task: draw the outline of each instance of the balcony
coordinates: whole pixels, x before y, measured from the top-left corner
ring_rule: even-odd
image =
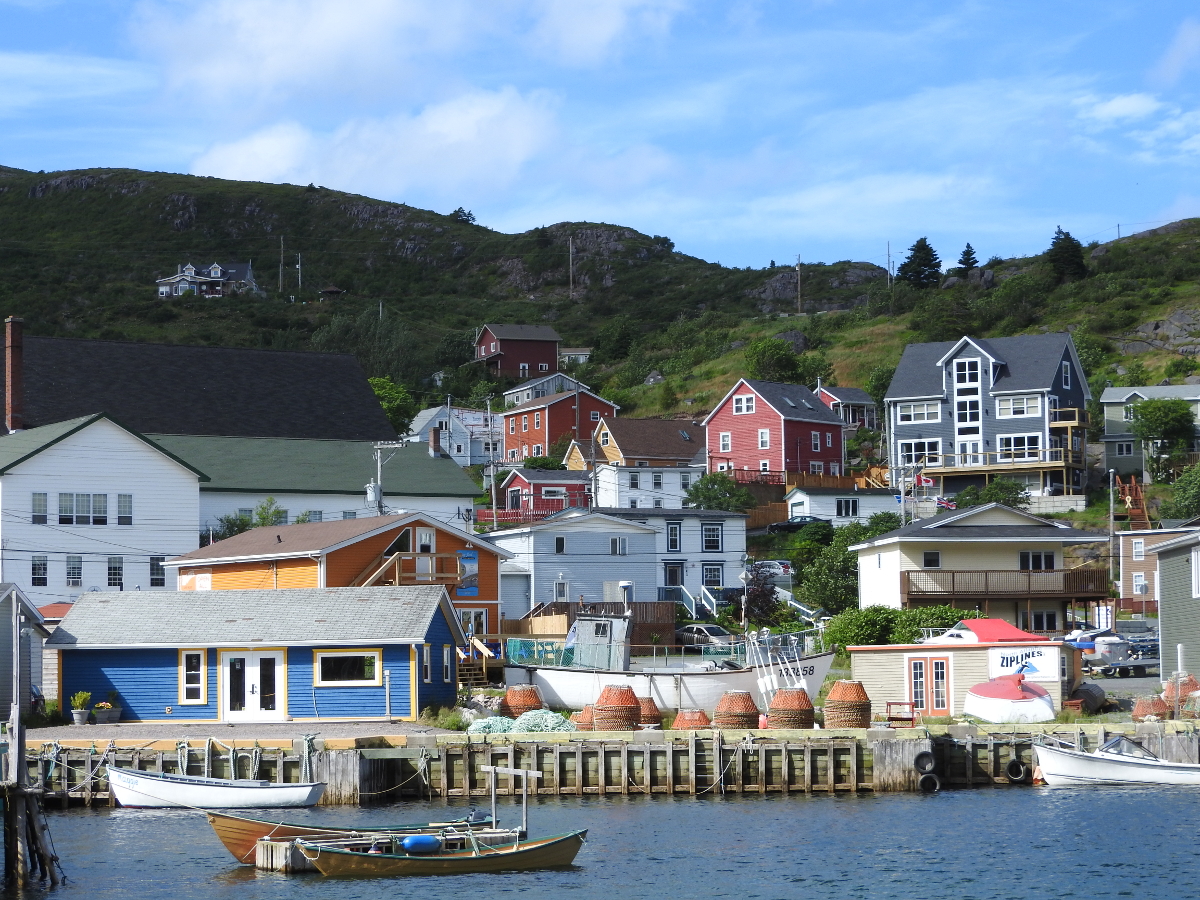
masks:
[[[1102,569],[1077,568],[1064,570],[1038,571],[1006,570],[955,570],[933,569],[910,570],[901,572],[901,590],[903,605],[907,606],[913,600],[929,600],[940,603],[958,599],[1014,599],[1081,600],[1107,597],[1109,589],[1108,572]]]
[[[1091,423],[1086,409],[1076,408],[1049,409],[1050,425],[1074,425],[1082,427],[1086,427]]]
[[[387,556],[380,555],[351,582],[352,587],[379,585],[412,585],[429,584],[456,585],[460,583],[464,574],[459,553],[398,553]]]
[[[1072,450],[1065,448],[1048,448],[1037,450],[1026,450],[968,453],[946,453],[911,461],[905,460],[904,465],[923,465],[928,474],[933,474],[931,470],[958,473],[984,469],[994,470],[999,469],[1012,470],[1058,468],[1062,467],[1081,468],[1086,467],[1086,452],[1082,450]]]

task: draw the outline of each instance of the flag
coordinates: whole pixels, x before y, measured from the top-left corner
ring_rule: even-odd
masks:
[[[940,497],[936,499],[936,507],[951,510],[956,510],[956,504],[954,501]]]
[[[921,487],[934,487],[935,481],[932,477],[921,475],[916,475],[916,484]]]
[[[897,503],[903,503],[903,496],[901,495],[894,495],[894,497]]]

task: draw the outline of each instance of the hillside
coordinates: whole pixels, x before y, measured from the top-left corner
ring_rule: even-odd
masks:
[[[676,252],[669,238],[600,223],[561,223],[518,234],[503,234],[474,223],[468,214],[442,214],[313,186],[274,185],[130,170],[86,170],[38,174],[0,166],[0,313],[22,315],[31,333],[110,339],[356,352],[371,375],[387,375],[438,396],[481,397],[493,391],[467,363],[474,329],[485,321],[554,324],[568,344],[596,346],[596,360],[579,374],[636,414],[693,415],[707,408],[746,367],[742,343],[783,332],[802,332],[798,345],[823,355],[841,384],[863,384],[874,369],[894,364],[907,341],[1072,328],[1093,379],[1140,381],[1187,374],[1200,337],[1200,296],[1200,220],[1189,220],[1085,250],[1089,277],[1060,285],[1043,258],[988,261],[989,280],[963,278],[948,289],[889,288],[883,269],[867,263],[806,264],[800,268],[805,315],[798,318],[795,268],[733,269]],[[153,282],[188,261],[199,264],[253,260],[262,296],[158,299]],[[319,290],[331,284],[345,291],[336,301],[319,302]],[[428,375],[441,368],[450,378],[440,391],[429,387]],[[568,242],[575,247],[574,290],[569,287]]]

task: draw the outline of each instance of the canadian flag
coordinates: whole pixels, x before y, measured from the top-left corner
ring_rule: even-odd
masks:
[[[921,487],[933,487],[936,481],[931,477],[921,475],[916,476],[916,484]]]

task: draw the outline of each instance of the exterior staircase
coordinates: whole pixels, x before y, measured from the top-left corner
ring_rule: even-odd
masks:
[[[460,690],[484,689],[488,687],[489,683],[486,677],[482,660],[474,659],[458,659],[458,678]]]
[[[1118,494],[1118,505],[1114,512],[1114,518],[1128,522],[1130,530],[1143,530],[1151,528],[1145,504],[1142,485],[1138,482],[1136,476],[1130,475],[1127,483],[1116,475],[1115,484]]]

